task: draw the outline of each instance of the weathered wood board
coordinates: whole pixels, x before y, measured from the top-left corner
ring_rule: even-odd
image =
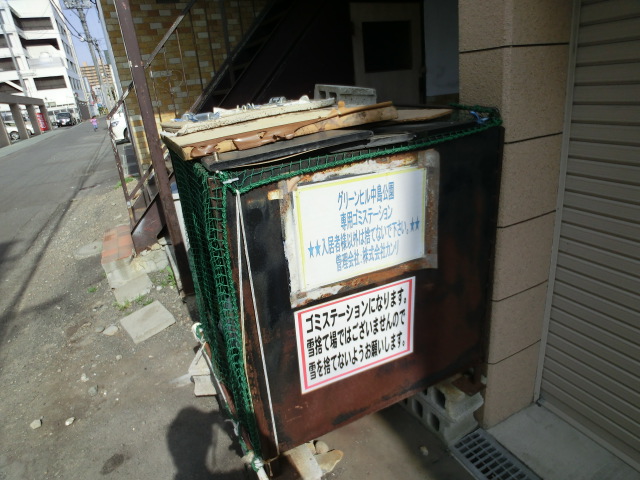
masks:
[[[253,148],[280,140],[289,139],[309,134],[387,120],[391,120],[397,117],[397,112],[390,102],[378,104],[348,108],[343,107],[327,109],[319,109],[306,112],[298,112],[272,117],[263,118],[251,121],[180,136],[167,136],[163,138],[168,147],[182,159],[189,160],[213,154]]]

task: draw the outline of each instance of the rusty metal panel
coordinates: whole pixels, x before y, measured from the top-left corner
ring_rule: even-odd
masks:
[[[425,256],[388,267],[368,272],[319,288],[297,290],[287,230],[291,219],[291,194],[297,184],[319,182],[357,174],[360,167],[350,165],[258,188],[242,195],[241,200],[251,273],[245,264],[242,269],[248,370],[247,374],[255,401],[254,406],[264,445],[265,458],[269,458],[409,396],[446,377],[478,365],[483,361],[483,332],[486,324],[499,184],[502,130],[495,128],[481,133],[443,143],[428,151],[374,159],[375,166],[393,169],[411,165],[427,166],[427,158],[437,158],[438,169],[431,163],[433,178],[426,199],[420,198],[421,192],[416,192],[416,202],[426,202]],[[296,315],[303,310],[332,301],[338,301],[411,278],[414,290],[412,351],[304,392],[302,386],[300,349],[296,335]],[[230,244],[237,245],[235,199],[227,204]],[[238,252],[231,255],[237,283],[239,277]],[[255,327],[256,317],[260,326],[260,336]],[[318,204],[318,211],[326,207]]]

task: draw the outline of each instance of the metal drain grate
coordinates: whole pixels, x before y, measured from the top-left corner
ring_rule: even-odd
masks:
[[[489,434],[482,429],[478,429],[459,440],[451,449],[453,456],[476,478],[480,480],[542,480],[517,459],[501,445]]]

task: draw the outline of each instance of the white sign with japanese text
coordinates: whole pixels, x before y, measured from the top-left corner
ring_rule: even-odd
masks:
[[[412,353],[413,347],[415,276],[295,312],[295,322],[302,394]]]
[[[298,261],[302,287],[308,289],[326,285],[422,257],[425,250],[425,209],[427,182],[426,169],[422,167],[408,167],[299,186],[294,193],[294,200],[298,242]]]

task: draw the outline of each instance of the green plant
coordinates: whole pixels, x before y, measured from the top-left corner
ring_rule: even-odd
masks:
[[[96,286],[92,286],[87,289],[88,293],[95,293],[97,291],[97,287]]]
[[[133,302],[139,305],[144,306],[151,304],[153,302],[153,298],[149,297],[146,295],[139,295]]]
[[[173,271],[169,265],[163,271],[162,276],[156,280],[156,284],[163,287],[173,286],[174,288],[176,285],[176,280]]]
[[[125,183],[128,184],[133,181],[136,180],[132,177],[125,177]],[[114,190],[118,189],[122,187],[122,183],[123,182],[119,181],[114,188]]]
[[[128,300],[127,299],[124,303],[114,302],[114,307],[120,311],[124,311],[130,308],[132,304],[132,302]]]

